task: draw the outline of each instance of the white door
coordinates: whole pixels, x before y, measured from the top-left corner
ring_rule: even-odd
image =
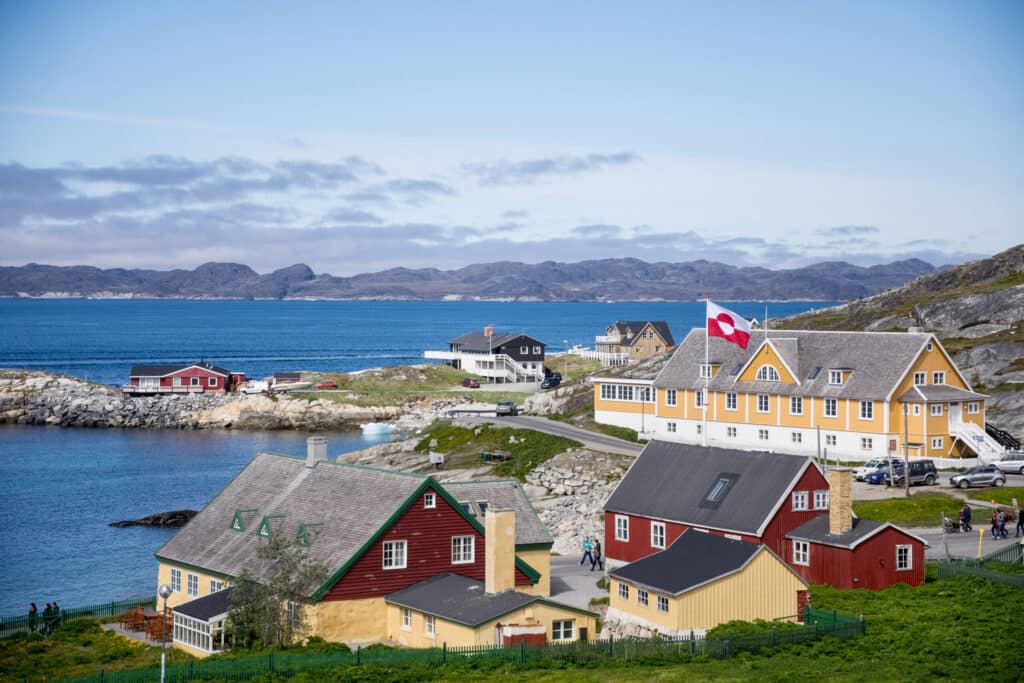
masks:
[[[950,431],[954,431],[956,427],[962,423],[962,404],[958,402],[951,402],[949,405],[949,425]]]

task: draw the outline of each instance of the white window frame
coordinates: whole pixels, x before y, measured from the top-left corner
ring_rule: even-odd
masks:
[[[769,430],[765,428],[759,428],[758,431],[758,440],[769,440]]]
[[[667,422],[666,427],[667,432],[672,433],[676,433],[677,429],[677,423],[675,422]]]
[[[402,630],[411,630],[412,626],[412,613],[411,609],[402,606],[401,611],[401,626]]]
[[[837,435],[833,434],[825,434],[825,445],[828,446],[833,446],[833,447],[837,446]]]
[[[803,403],[802,396],[790,396],[790,415],[803,415]]]
[[[542,347],[540,346],[535,345],[533,348],[533,354],[536,355],[540,355],[542,352]]]
[[[434,615],[424,615],[424,621],[425,633],[428,637],[435,638],[436,636],[436,623]]]
[[[842,370],[833,370],[829,369],[828,384],[830,385],[837,386],[841,386],[843,383],[843,374]]]
[[[216,387],[217,385],[217,378],[215,377],[208,377],[208,387]]]
[[[224,583],[220,580],[211,578],[209,582],[209,589],[211,594],[218,592],[224,588]]]
[[[909,544],[896,545],[895,551],[896,555],[896,571],[912,571],[913,567],[913,547]],[[901,559],[901,553],[903,556]]]
[[[666,406],[677,406],[677,389],[666,389]]]
[[[554,620],[552,623],[552,642],[562,642],[574,640],[575,626],[575,619],[566,619],[564,620]]]
[[[424,509],[436,509],[436,494],[432,492],[424,493]]]
[[[932,384],[939,385],[946,385],[946,375],[945,371],[933,371],[932,376]]]
[[[186,576],[187,595],[194,597],[198,597],[199,593],[199,578],[197,574],[189,572]]]
[[[649,606],[649,595],[648,591],[637,588],[637,602],[638,606],[647,607]]]
[[[757,394],[757,404],[756,411],[757,413],[766,414],[770,412],[770,396],[767,394]],[[764,407],[762,409],[762,403]]]
[[[465,535],[463,536],[453,536],[451,539],[451,560],[452,564],[470,564],[475,562],[475,538],[471,535]]]
[[[668,613],[669,611],[669,606],[668,597],[661,595],[657,595],[656,598],[657,610],[661,612]]]
[[[527,345],[521,345],[520,348],[520,354],[523,355],[528,355],[529,353],[529,346]]]
[[[618,595],[620,599],[629,600],[629,585],[621,582],[618,582]]]
[[[920,408],[920,404],[913,404],[912,408],[913,408],[912,412],[913,416],[920,416],[921,411]]]
[[[923,371],[916,371],[913,375],[913,385],[918,386],[926,385],[927,381],[927,372]]]
[[[712,366],[709,364],[699,364],[699,379],[712,379]]]
[[[793,491],[791,498],[791,509],[794,511],[805,511],[809,510],[809,496],[807,491]]]
[[[182,386],[182,378],[178,376],[172,378],[172,385],[178,387]],[[157,380],[157,387],[159,384],[159,380]]]
[[[861,450],[873,450],[873,437],[861,437],[860,442],[861,446]]]
[[[173,592],[181,592],[182,580],[182,574],[181,569],[175,568],[170,568],[170,586]]]
[[[734,426],[728,426],[727,429],[727,437],[732,438],[738,437],[737,436],[737,428]]]
[[[726,392],[725,406],[725,410],[730,411],[734,411],[738,410],[737,392]]]
[[[859,420],[869,421],[873,420],[873,413],[874,401],[868,400],[860,400]]]
[[[194,376],[190,378],[190,386],[200,386],[200,384],[199,377],[195,376]]]
[[[387,570],[394,570],[405,569],[407,566],[407,552],[408,548],[406,540],[392,540],[390,541],[384,541],[382,545],[382,569]],[[401,564],[398,563],[400,554]]]
[[[625,515],[621,515],[615,514],[615,537],[616,541],[629,542],[629,517]]]
[[[809,566],[809,542],[805,541],[793,540],[793,547],[792,562],[794,565],[805,566]]]
[[[780,382],[780,376],[778,371],[772,364],[763,364],[758,370],[756,376],[756,381]]]
[[[814,509],[819,510],[824,510],[829,508],[829,492],[828,488],[823,490],[815,490],[813,499],[814,505]]]
[[[705,402],[704,400],[705,390],[704,388],[700,388],[694,391],[694,407],[703,409]]]
[[[834,398],[824,398],[823,416],[827,418],[836,418],[838,415],[838,400]]]
[[[940,417],[943,415],[943,404],[939,403],[930,404],[930,415]]]
[[[935,437],[931,437],[931,450],[944,450],[944,437],[940,436]]]
[[[661,522],[652,521],[650,525],[651,540],[651,547],[660,549],[664,549],[666,546],[666,525]]]
[[[980,414],[980,402],[973,401],[967,403],[967,414]]]

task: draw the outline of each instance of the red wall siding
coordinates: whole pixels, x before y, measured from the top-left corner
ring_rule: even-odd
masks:
[[[376,597],[407,587],[419,581],[443,572],[449,572],[484,581],[485,555],[484,537],[456,510],[449,505],[441,496],[437,495],[435,509],[424,509],[421,495],[365,554],[332,586],[324,597],[324,601]],[[407,560],[405,569],[383,569],[383,542],[393,540],[407,540]],[[451,537],[457,535],[471,535],[475,537],[474,564],[451,564]],[[516,586],[530,585],[530,580],[516,569]]]
[[[222,391],[224,388],[224,378],[217,374],[201,368],[191,367],[172,374],[166,377],[161,378],[161,386],[173,386],[173,377],[181,377],[181,387],[187,387],[191,386],[191,378],[196,377],[200,378],[200,382],[199,386],[204,391]],[[216,386],[209,386],[208,382],[208,378],[213,378],[216,382]]]
[[[912,586],[920,585],[924,580],[925,547],[922,543],[893,528],[889,528],[852,550],[811,543],[810,548],[810,566],[791,565],[794,570],[811,583],[825,584],[838,588],[862,588],[877,590],[902,582]],[[912,545],[912,569],[908,571],[896,571],[896,545]],[[791,563],[793,541],[788,539],[785,560]]]
[[[784,559],[787,548],[786,534],[806,522],[819,515],[828,513],[827,509],[823,510],[793,511],[792,506],[792,494],[799,491],[806,491],[808,495],[808,505],[814,507],[814,490],[828,490],[828,483],[816,467],[810,466],[788,494],[776,514],[766,527],[760,541]]]

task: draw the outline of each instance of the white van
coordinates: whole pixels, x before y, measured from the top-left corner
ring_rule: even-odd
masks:
[[[898,458],[883,458],[873,458],[865,462],[863,466],[856,468],[853,472],[854,479],[858,481],[864,481],[866,476],[880,468],[888,468],[890,462],[895,466],[903,462]]]

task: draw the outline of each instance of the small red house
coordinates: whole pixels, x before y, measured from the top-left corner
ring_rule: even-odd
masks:
[[[194,363],[166,365],[133,365],[130,371],[130,382],[122,388],[125,393],[142,394],[222,392],[229,391],[234,387],[239,376],[244,383],[244,375],[233,373],[223,368],[204,361],[199,361]]]
[[[786,534],[829,509],[829,487],[819,468],[807,457],[783,454],[702,447],[695,445],[651,440],[605,504],[605,555],[611,568],[646,557],[667,548],[688,528],[764,545],[781,557],[786,557]]]
[[[831,470],[830,475],[832,501],[829,514],[821,514],[787,533],[787,553],[784,557],[791,567],[807,581],[842,588],[862,588],[878,590],[897,583],[918,586],[924,581],[926,541],[892,524],[853,517],[851,503],[851,474],[849,470]]]

